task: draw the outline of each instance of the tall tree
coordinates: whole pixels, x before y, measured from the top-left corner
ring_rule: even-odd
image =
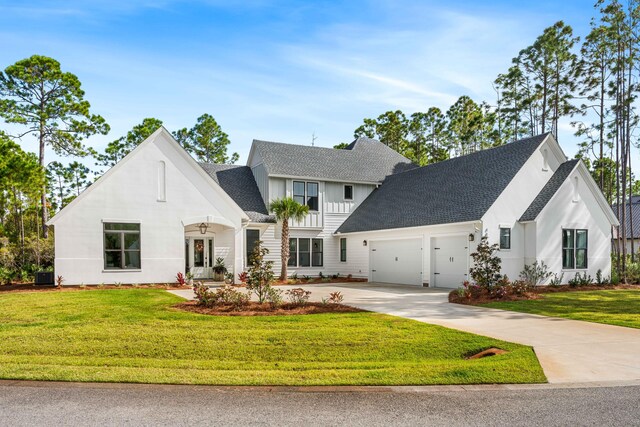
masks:
[[[134,149],[154,132],[164,124],[161,120],[154,118],[145,118],[141,123],[133,127],[127,134],[108,144],[103,154],[96,154],[95,156],[98,162],[97,165],[112,167]]]
[[[412,114],[408,126],[410,157],[414,162],[422,166],[428,164],[433,163],[447,159],[449,155],[447,147],[446,134],[446,118],[439,108],[435,107],[430,107],[426,113],[418,112]]]
[[[72,177],[67,168],[62,163],[55,161],[48,164],[46,171],[48,194],[48,199],[51,205],[51,209],[56,212],[64,207],[68,203],[71,192],[69,185]]]
[[[91,135],[108,133],[109,127],[101,116],[90,113],[90,103],[84,99],[85,92],[81,89],[80,80],[71,73],[62,71],[59,62],[49,57],[34,55],[6,68],[0,75],[0,115],[6,122],[23,125],[27,128],[15,137],[20,138],[29,134],[35,135],[39,143],[39,166],[44,169],[45,161],[45,147],[49,144],[57,154],[84,156],[88,153],[81,141]],[[41,223],[44,237],[48,236],[47,226],[48,214],[46,195],[46,187],[44,183],[41,192]]]
[[[484,124],[484,119],[483,112],[480,106],[467,96],[461,96],[448,110],[446,115],[448,123],[447,130],[450,146],[456,155],[463,155],[484,148],[481,143],[482,141],[482,132]]]
[[[230,141],[227,134],[223,132],[220,126],[214,118],[208,114],[204,114],[197,119],[196,124],[190,129],[183,128],[173,133],[174,136],[181,145],[199,161],[207,163],[232,164],[238,161],[239,157],[238,153],[233,153],[229,156],[227,152]]]
[[[286,197],[273,200],[270,204],[269,209],[276,217],[277,221],[282,223],[281,242],[281,267],[280,280],[283,281],[287,279],[287,271],[290,254],[289,241],[289,220],[301,221],[308,213],[310,207],[300,204],[291,197]]]
[[[394,111],[388,111],[382,114],[376,119],[364,119],[363,124],[355,130],[354,134],[355,138],[363,136],[377,139],[382,143],[393,149],[399,153],[404,155],[407,151],[408,143],[407,139],[408,133],[408,122],[404,113],[399,110]]]

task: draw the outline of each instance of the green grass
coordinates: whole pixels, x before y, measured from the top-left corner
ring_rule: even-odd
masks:
[[[537,314],[621,326],[640,328],[640,290],[600,290],[596,291],[563,292],[544,294],[541,299],[509,302],[492,302],[483,306],[520,312]]]
[[[0,295],[0,378],[40,380],[240,385],[374,385],[417,384],[521,383],[544,382],[545,378],[532,348],[391,316],[373,313],[324,314],[300,316],[219,317],[179,311],[171,307],[182,300],[162,290],[134,289],[130,290],[98,290],[75,292],[16,293]],[[509,350],[507,354],[476,360],[464,360],[465,355],[493,346]]]

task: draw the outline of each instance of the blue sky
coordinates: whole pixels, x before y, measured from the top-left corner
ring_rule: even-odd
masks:
[[[532,42],[546,27],[563,18],[578,35],[584,35],[595,12],[592,1],[355,1],[343,2],[321,1],[205,0],[201,1],[39,0],[0,0],[0,69],[35,53],[50,56],[79,77],[94,112],[103,115],[113,129],[109,135],[89,138],[88,144],[99,150],[148,116],[162,119],[169,130],[192,126],[202,113],[212,114],[231,137],[231,150],[239,152],[244,163],[253,138],[309,145],[315,131],[317,145],[328,146],[353,139],[353,131],[365,117],[374,117],[387,110],[401,109],[408,114],[435,106],[445,109],[461,95],[468,95],[478,102],[496,100],[491,84],[498,73],[505,71],[518,51]],[[576,142],[567,119],[563,124],[559,138],[568,155],[574,154]],[[35,152],[35,143],[25,139],[24,148]]]

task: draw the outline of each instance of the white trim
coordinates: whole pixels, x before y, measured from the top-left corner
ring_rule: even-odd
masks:
[[[280,178],[296,180],[315,181],[332,182],[345,183],[346,182],[354,184],[359,184],[378,185],[382,184],[382,181],[365,181],[349,180],[326,178],[321,177],[305,176],[297,176],[281,174],[269,174],[268,172],[268,176],[272,178]]]
[[[402,227],[382,229],[351,232],[334,232],[333,235],[336,236],[354,235],[381,232],[386,232],[400,230],[413,230],[420,229],[428,227],[442,227],[460,225],[475,224],[482,223],[481,219],[476,220],[460,222],[446,223],[426,225],[415,226],[409,227]],[[431,235],[439,235],[435,233]],[[445,236],[447,233],[444,233]]]

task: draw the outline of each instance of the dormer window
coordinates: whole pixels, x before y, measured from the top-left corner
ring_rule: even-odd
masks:
[[[542,150],[543,160],[543,164],[542,169],[543,171],[547,171],[549,170],[548,153],[548,148],[547,150],[546,148]]]
[[[297,202],[302,205],[307,205],[310,211],[318,211],[319,205],[319,195],[318,188],[319,184],[315,182],[293,181],[293,199]]]

